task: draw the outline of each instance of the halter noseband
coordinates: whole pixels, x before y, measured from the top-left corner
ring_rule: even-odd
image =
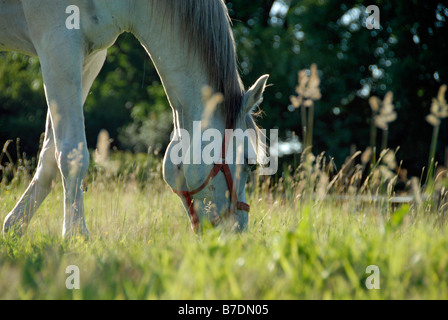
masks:
[[[226,144],[226,140],[224,136],[222,148],[222,163],[216,163],[204,182],[200,187],[191,191],[179,191],[172,189],[174,193],[178,194],[180,196],[184,197],[188,207],[193,229],[198,230],[200,226],[199,218],[194,208],[192,196],[193,196],[203,190],[210,182],[214,178],[221,172],[223,173],[226,180],[227,186],[230,193],[230,205],[226,215],[234,213],[235,209],[250,212],[250,205],[244,202],[238,201],[238,197],[235,190],[231,171],[229,165],[225,162],[227,148]]]

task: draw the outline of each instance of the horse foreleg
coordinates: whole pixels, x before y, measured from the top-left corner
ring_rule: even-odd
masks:
[[[74,235],[88,236],[89,233],[85,223],[83,193],[81,186],[83,180],[88,170],[89,162],[89,153],[87,147],[84,122],[82,84],[82,70],[84,57],[75,43],[67,43],[66,46],[56,48],[48,47],[39,50],[46,97],[51,116],[54,138],[56,163],[61,174],[64,193],[64,211],[63,236]]]
[[[50,112],[48,112],[47,117],[45,136],[43,147],[40,155],[37,169],[32,181],[14,208],[5,219],[3,227],[3,233],[5,234],[13,230],[15,235],[21,235],[26,229],[35,212],[51,191],[52,182],[56,177],[59,171],[55,153],[56,152],[52,121],[51,120]],[[95,54],[87,58],[84,63],[82,77],[82,101],[84,105],[94,80],[100,71],[106,58],[106,50]],[[72,220],[67,219],[67,224],[64,223],[65,234],[70,227],[68,222]],[[88,232],[86,228],[85,232]]]
[[[37,209],[44,200],[51,190],[52,181],[56,176],[58,172],[58,169],[55,156],[55,148],[50,113],[48,113],[46,126],[45,137],[41,153],[40,154],[37,169],[31,182],[26,190],[14,208],[5,219],[3,226],[3,233],[5,234],[11,231],[16,235],[20,235],[25,231],[28,224]]]
[[[66,114],[71,118],[63,120],[62,116],[59,124],[54,126],[56,138],[56,151],[59,166],[62,175],[65,194],[65,206],[64,215],[63,236],[78,234],[88,237],[89,233],[85,223],[83,197],[83,193],[81,189],[81,183],[87,173],[89,162],[89,155],[86,142],[84,122],[83,109],[74,107],[73,109],[65,109]],[[84,105],[91,87],[102,67],[106,58],[107,50],[103,50],[87,57],[83,61],[81,79],[81,94],[82,106]],[[71,128],[77,128],[71,130],[66,127],[67,124]],[[66,107],[71,107],[70,104]]]

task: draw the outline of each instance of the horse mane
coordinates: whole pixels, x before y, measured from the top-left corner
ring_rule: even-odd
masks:
[[[223,104],[227,128],[234,128],[237,120],[241,113],[243,96],[245,92],[238,70],[237,58],[234,38],[231,27],[231,21],[224,0],[152,0],[154,11],[164,15],[166,19],[173,25],[177,22],[178,26],[178,33],[188,48],[189,55],[199,55],[205,66],[208,79],[213,90],[222,93],[224,97]]]

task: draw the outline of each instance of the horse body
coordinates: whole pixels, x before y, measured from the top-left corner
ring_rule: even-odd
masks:
[[[207,125],[223,132],[230,125],[244,127],[253,106],[260,101],[266,82],[266,76],[245,94],[237,73],[233,39],[224,3],[220,0],[181,1],[167,0],[39,0],[1,0],[0,5],[0,50],[7,51],[12,50],[38,56],[41,64],[48,107],[46,130],[44,142],[35,176],[24,194],[5,220],[3,230],[7,232],[14,228],[19,232],[24,230],[35,211],[51,190],[51,181],[59,172],[62,176],[64,191],[64,218],[63,235],[78,233],[89,234],[85,222],[81,182],[88,170],[89,158],[85,134],[83,107],[91,86],[101,69],[106,58],[106,51],[123,32],[130,32],[137,37],[152,59],[162,81],[173,110],[175,137],[184,129],[191,132],[194,121],[201,121],[204,108],[201,89],[206,85],[224,93],[225,110],[216,110]],[[177,190],[193,189],[210,172],[210,166],[177,166],[166,156],[164,162],[164,176],[167,183]],[[225,178],[217,178],[210,187],[197,195],[197,199],[206,199],[214,203],[219,211],[223,211],[229,200],[224,197],[226,185]],[[79,8],[81,22],[79,30],[67,28],[67,7],[73,5]],[[248,178],[243,173],[236,186],[239,198],[244,200],[245,182]],[[194,204],[198,212],[203,212],[203,201]],[[232,175],[236,174],[237,164],[231,167]],[[218,25],[216,30],[210,31],[211,23]],[[188,36],[182,32],[201,32]],[[187,212],[190,204],[183,201]],[[247,217],[243,217],[241,223],[247,222]],[[238,212],[239,217],[245,213]]]
[[[19,51],[31,55],[35,55],[37,54],[33,46],[21,5],[20,1],[10,0],[0,1],[0,51]]]

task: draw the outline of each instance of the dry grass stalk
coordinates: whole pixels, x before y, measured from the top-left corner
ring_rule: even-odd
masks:
[[[436,126],[440,125],[441,120],[448,117],[448,106],[447,102],[445,98],[445,93],[447,89],[447,85],[442,85],[439,90],[437,98],[433,98],[431,106],[431,112],[426,118],[427,122],[431,124],[432,126]]]
[[[420,206],[422,203],[422,199],[420,183],[419,179],[416,177],[412,177],[411,180],[411,190],[414,196],[415,201],[418,206]]]
[[[322,97],[320,89],[320,78],[318,74],[318,69],[316,64],[312,64],[308,76],[308,70],[301,70],[298,75],[298,84],[296,88],[297,96],[291,96],[290,100],[295,109],[301,108],[302,128],[303,140],[305,143],[305,148],[312,147],[312,141],[314,118],[314,103]]]
[[[103,165],[109,160],[111,140],[108,131],[103,129],[99,132],[97,143],[97,147],[93,156],[96,163]]]
[[[447,102],[445,98],[445,94],[447,89],[447,85],[442,85],[439,90],[437,97],[432,99],[431,112],[426,118],[427,122],[433,126],[433,132],[428,162],[428,171],[426,180],[426,184],[430,193],[433,189],[434,181],[435,155],[436,154],[437,142],[440,128],[441,120],[448,117],[448,106]]]
[[[395,108],[393,104],[393,94],[390,90],[385,96],[382,102],[378,97],[374,96],[369,99],[369,103],[372,111],[371,141],[371,147],[375,149],[376,143],[376,128],[380,128],[383,132],[382,141],[382,150],[386,149],[387,147],[389,124],[397,119],[397,113],[395,112]]]

